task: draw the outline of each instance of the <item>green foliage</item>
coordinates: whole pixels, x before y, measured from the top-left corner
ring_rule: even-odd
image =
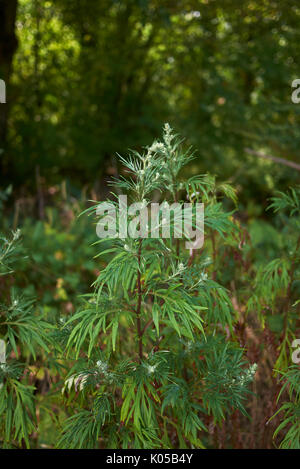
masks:
[[[109,239],[109,248],[98,254],[110,254],[111,259],[94,282],[95,293],[83,296],[83,307],[69,318],[64,327],[68,335],[67,354],[76,360],[63,390],[73,404],[75,413],[65,421],[59,447],[93,448],[98,447],[146,448],[151,447],[203,447],[202,438],[206,431],[204,417],[212,415],[215,421],[221,421],[236,408],[246,414],[244,404],[255,370],[255,366],[247,370],[242,351],[232,339],[226,340],[226,329],[232,331],[235,318],[230,299],[224,287],[208,277],[206,270],[211,263],[202,253],[198,262],[193,263],[193,257],[183,250],[183,240],[139,238]],[[127,190],[132,201],[139,202],[150,200],[154,191],[166,189],[169,202],[185,200],[184,187],[197,193],[197,201],[203,196],[207,201],[207,234],[217,233],[221,240],[229,237],[237,228],[230,219],[232,213],[223,212],[220,192],[236,202],[235,194],[228,184],[219,186],[212,176],[194,178],[190,184],[181,182],[180,175],[183,167],[191,159],[191,152],[181,151],[181,141],[166,123],[161,141],[156,141],[141,154],[133,152],[128,160],[121,159],[131,174],[113,182],[118,189]],[[101,248],[104,239],[95,244]],[[96,205],[87,211],[93,213]]]
[[[262,313],[268,309],[270,314],[268,321],[270,327],[279,339],[277,349],[278,353],[274,369],[275,375],[281,374],[284,382],[279,393],[277,403],[282,395],[291,400],[282,404],[280,408],[274,415],[283,414],[283,419],[274,432],[274,438],[286,432],[280,444],[280,448],[299,448],[299,383],[300,373],[297,365],[289,366],[291,360],[292,340],[298,337],[299,327],[299,311],[298,307],[300,270],[300,238],[299,234],[300,222],[300,191],[298,186],[285,193],[277,191],[268,208],[278,212],[278,224],[282,231],[281,239],[276,252],[277,257],[269,262],[260,264],[256,275],[254,293],[249,299],[247,307],[249,311],[257,310],[262,326],[265,327],[265,315]],[[284,394],[288,389],[288,396]]]
[[[40,347],[49,352],[46,342],[46,323],[33,313],[33,301],[18,297],[15,291],[11,289],[11,297],[9,303],[0,302],[0,333],[2,348],[0,371],[0,423],[2,443],[3,447],[11,447],[16,444],[30,446],[29,437],[36,427],[35,402],[33,392],[35,387],[28,385],[26,377],[25,366],[13,359],[6,357],[6,343],[8,357],[12,351],[17,358],[28,355],[26,351],[36,359],[36,346]],[[18,249],[19,231],[16,231],[10,240],[3,238],[1,258],[1,265],[7,268],[6,274],[13,272],[8,266],[12,265],[18,255]]]
[[[284,320],[283,337],[280,346],[280,352],[277,363],[275,367],[279,369],[287,367],[287,347],[295,333],[297,321],[296,304],[299,292],[298,283],[300,263],[299,208],[299,188],[291,189],[290,193],[277,193],[277,196],[272,198],[272,202],[269,208],[279,212],[279,220],[280,226],[283,226],[282,241],[279,246],[280,250],[276,258],[267,263],[260,265],[256,274],[254,294],[248,301],[248,311],[257,308],[263,324],[264,320],[261,314],[262,308],[268,306],[274,314],[278,308]]]
[[[49,326],[46,322],[42,320],[40,316],[35,315],[33,309],[34,300],[30,300],[17,296],[15,291],[12,288],[11,295],[11,299],[9,304],[0,304],[1,311],[0,318],[0,331],[6,331],[3,335],[3,339],[9,342],[17,358],[19,357],[19,352],[17,347],[17,343],[20,343],[25,349],[28,348],[31,355],[36,359],[36,350],[39,346],[49,352],[49,350],[45,342],[45,337],[46,331]]]
[[[250,390],[257,363],[260,371],[263,357],[271,343],[273,367],[274,405],[266,416],[274,434],[274,443],[283,448],[297,448],[299,444],[298,367],[290,366],[292,341],[299,336],[299,191],[297,186],[286,193],[275,193],[270,206],[276,212],[273,226],[264,219],[249,222],[249,235],[238,219],[236,191],[227,183],[220,182],[210,174],[184,178],[186,163],[197,155],[165,124],[162,139],[145,148],[143,153],[131,152],[128,159],[120,157],[127,172],[119,179],[113,179],[114,191],[109,202],[118,207],[115,194],[126,191],[129,202],[148,203],[163,197],[169,202],[205,202],[205,244],[199,251],[185,250],[185,240],[175,238],[176,217],[170,217],[172,239],[114,238],[95,241],[95,225],[84,216],[76,218],[82,204],[65,197],[59,209],[47,207],[45,221],[24,220],[21,243],[19,229],[1,240],[0,363],[0,434],[2,447],[40,447],[45,444],[62,448],[195,448],[214,447],[210,429],[225,426],[230,434],[231,419],[253,417]],[[242,336],[243,322],[249,327],[255,323],[255,334],[271,334],[270,344],[260,341],[262,355],[253,352]],[[84,211],[92,217],[97,212],[97,202]],[[67,225],[63,214],[73,211]],[[86,293],[94,278],[93,291]],[[3,219],[3,229],[7,230],[7,220]]]
[[[17,244],[20,235],[20,231],[18,230],[12,233],[11,240],[1,236],[0,258],[0,274],[5,275],[12,272],[10,265],[14,262],[16,254]]]
[[[300,374],[298,365],[293,365],[284,373],[280,380],[284,382],[278,397],[278,401],[282,393],[287,389],[288,391],[289,402],[284,402],[283,404],[274,416],[280,413],[282,421],[274,433],[274,438],[285,429],[285,435],[280,444],[280,448],[285,449],[300,449],[300,428],[299,424],[300,416]]]
[[[58,447],[170,448],[187,447],[298,447],[298,394],[287,392],[300,372],[290,364],[293,340],[300,337],[300,253],[299,124],[300,107],[291,102],[292,81],[298,77],[300,9],[297,0],[252,0],[248,2],[225,1],[91,0],[13,0],[1,3],[0,69],[7,86],[7,105],[0,105],[0,233],[0,407],[0,446],[41,448]],[[76,217],[82,211],[94,216],[96,207],[85,201],[107,198],[117,207],[116,194],[126,193],[131,202],[205,203],[205,244],[199,251],[186,251],[183,240],[177,239],[175,218],[171,220],[172,239],[120,239],[96,241],[95,224],[86,216]],[[142,145],[156,139],[162,122],[169,121],[189,140],[184,141],[166,124],[161,139],[144,149]],[[258,363],[253,396],[248,393],[254,363]],[[107,179],[111,175],[114,194],[108,194]],[[14,6],[18,5],[16,21],[12,21]],[[129,155],[115,157],[129,147]]]
[[[33,392],[35,387],[20,383],[15,377],[19,378],[21,373],[17,374],[18,369],[12,365],[5,365],[4,370],[2,364],[1,374],[1,378],[7,380],[0,390],[0,416],[5,425],[5,430],[3,433],[3,448],[12,448],[14,440],[20,444],[24,442],[27,448],[30,448],[29,436],[36,428],[35,405]]]
[[[12,174],[17,185],[33,181],[37,164],[42,175],[50,181],[59,181],[67,174],[70,179],[83,183],[92,182],[104,173],[106,167],[115,167],[114,154],[126,148],[140,149],[141,145],[155,137],[163,120],[169,120],[184,134],[189,135],[193,145],[200,149],[199,156],[192,166],[192,173],[211,171],[230,177],[243,188],[242,198],[246,205],[249,198],[261,201],[276,187],[284,187],[296,181],[297,174],[283,165],[280,170],[270,162],[249,154],[244,149],[249,148],[296,161],[299,137],[298,120],[300,108],[291,102],[291,81],[297,77],[299,59],[298,38],[299,8],[296,0],[291,0],[283,6],[281,1],[222,2],[176,1],[171,2],[122,0],[91,1],[51,0],[38,4],[32,0],[19,0],[16,30],[19,42],[14,58],[14,70],[11,80],[11,108],[9,124],[9,150],[4,155],[3,162],[7,175]],[[83,14],[87,21],[82,24]]]

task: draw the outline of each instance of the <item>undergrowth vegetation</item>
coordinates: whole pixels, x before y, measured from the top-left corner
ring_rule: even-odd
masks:
[[[153,202],[204,204],[204,245],[199,249],[185,249],[186,239],[176,237],[176,222],[171,218],[171,238],[133,237],[96,239],[97,201],[86,208],[85,200],[73,200],[64,194],[62,207],[48,207],[43,221],[26,220],[18,229],[2,225],[0,260],[1,273],[0,282],[1,307],[0,312],[0,439],[2,447],[125,448],[300,448],[300,378],[296,340],[300,338],[299,320],[300,292],[300,189],[296,187],[285,193],[275,192],[264,217],[245,220],[238,204],[238,191],[231,185],[210,174],[191,176],[194,154],[166,123],[161,141],[156,141],[142,152],[119,157],[125,171],[113,181],[109,202],[117,207],[117,195],[126,194],[130,202],[139,203],[142,208]],[[3,210],[9,193],[2,192]],[[133,214],[127,224],[135,222]]]

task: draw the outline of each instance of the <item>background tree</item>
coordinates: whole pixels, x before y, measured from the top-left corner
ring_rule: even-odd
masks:
[[[15,25],[17,10],[17,0],[1,0],[0,3],[0,79],[4,80],[8,89],[9,84],[12,71],[12,63],[14,54],[17,48],[17,40],[15,32]],[[7,133],[8,103],[0,106],[0,148],[5,151]],[[3,156],[1,154],[0,165],[0,171],[6,171],[2,163]]]

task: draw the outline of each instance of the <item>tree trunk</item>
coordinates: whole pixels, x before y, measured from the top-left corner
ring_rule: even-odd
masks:
[[[6,85],[6,90],[8,90],[9,81],[11,74],[13,56],[17,48],[17,39],[15,33],[15,27],[17,7],[18,0],[0,0],[0,79],[4,80]],[[7,132],[7,123],[9,103],[9,95],[6,100],[6,104],[0,104],[0,149],[5,151]],[[1,175],[3,175],[3,159],[4,155],[3,152],[0,156],[0,167]]]

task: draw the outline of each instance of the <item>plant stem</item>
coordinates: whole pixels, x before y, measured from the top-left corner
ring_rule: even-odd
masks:
[[[141,277],[141,273],[140,269],[141,265],[141,255],[142,243],[142,239],[139,240],[138,257],[138,263],[137,284],[137,291],[138,295],[137,304],[137,312],[136,310],[137,318],[137,323],[136,321],[137,327],[138,342],[139,354],[139,361],[141,364],[141,362],[143,358],[143,351],[142,338],[143,334],[141,326],[141,306],[142,298]]]
[[[291,300],[291,294],[292,286],[294,279],[295,270],[296,268],[295,257],[300,247],[300,238],[299,236],[297,243],[294,255],[289,273],[290,280],[288,286],[286,296],[285,308],[284,323],[284,329],[283,338],[285,338],[287,334],[288,324],[289,315],[289,311]]]
[[[216,279],[216,269],[215,271],[216,265],[216,255],[217,257],[216,247],[215,234],[213,229],[211,232],[212,247],[213,255],[213,260],[214,270],[212,274],[212,277],[215,282]]]

